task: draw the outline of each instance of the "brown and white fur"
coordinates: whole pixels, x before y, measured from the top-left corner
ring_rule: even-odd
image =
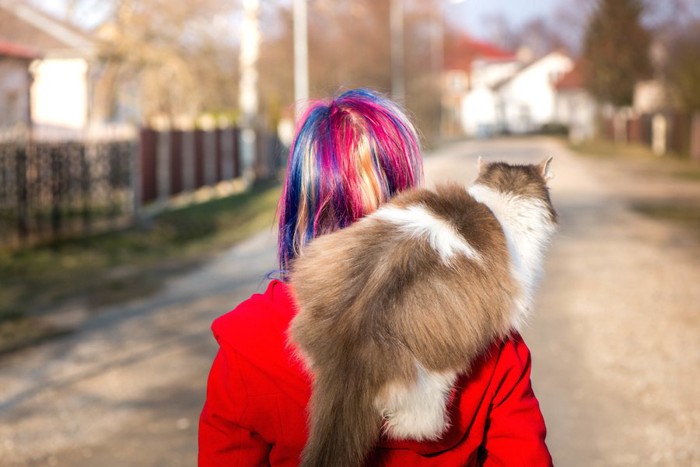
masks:
[[[436,440],[444,433],[449,424],[446,408],[451,389],[458,375],[469,371],[472,364],[491,344],[520,329],[526,319],[541,272],[544,254],[557,222],[546,186],[551,158],[538,165],[480,164],[479,176],[469,189],[454,185],[438,186],[435,191],[420,189],[401,194],[352,226],[312,241],[294,263],[290,281],[300,308],[290,327],[290,340],[314,376],[310,410],[310,434],[302,458],[302,467],[360,466],[384,430],[391,439]]]

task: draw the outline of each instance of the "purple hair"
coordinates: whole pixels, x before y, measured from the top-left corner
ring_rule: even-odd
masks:
[[[345,91],[333,100],[312,102],[299,122],[289,156],[286,179],[279,205],[279,222],[278,255],[281,272],[285,276],[292,260],[298,256],[304,245],[317,236],[343,228],[369,213],[401,191],[421,185],[423,181],[422,161],[418,137],[413,126],[402,110],[393,102],[377,93],[366,89]]]

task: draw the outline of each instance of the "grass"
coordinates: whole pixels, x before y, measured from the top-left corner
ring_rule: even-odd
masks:
[[[677,170],[672,173],[677,178],[691,181],[700,182],[700,167],[696,169],[684,170]]]
[[[649,147],[639,144],[621,144],[603,140],[590,140],[575,144],[569,143],[569,149],[581,155],[598,158],[622,160],[634,164],[637,168],[649,170],[682,180],[700,181],[700,166],[687,159],[671,154],[663,156],[656,156]]]
[[[164,212],[145,223],[119,232],[112,232],[81,239],[69,240],[16,252],[0,251],[0,352],[13,340],[12,335],[34,335],[37,327],[30,324],[42,313],[78,302],[90,308],[124,301],[152,293],[159,289],[168,278],[182,273],[260,230],[272,225],[280,187],[267,185],[254,188],[246,192],[199,204]],[[62,332],[57,329],[47,327],[39,336]]]
[[[658,156],[654,156],[650,148],[640,144],[621,144],[598,139],[588,140],[578,143],[569,143],[569,148],[578,153],[590,156],[605,158],[615,157],[628,159],[647,160],[658,159]]]
[[[687,159],[672,155],[659,157],[653,154],[650,148],[636,144],[616,144],[612,142],[599,140],[592,140],[576,145],[569,145],[570,149],[582,155],[625,162],[625,170],[635,170],[641,172],[647,177],[666,177],[673,180],[695,183],[700,183],[700,166]],[[700,199],[681,199],[670,196],[658,198],[640,199],[632,203],[632,209],[648,217],[665,222],[672,222],[686,229],[700,243]]]
[[[674,203],[668,202],[659,202],[635,203],[632,207],[637,211],[647,216],[658,220],[672,222],[685,228],[693,237],[700,244],[700,200],[694,202],[678,202]]]

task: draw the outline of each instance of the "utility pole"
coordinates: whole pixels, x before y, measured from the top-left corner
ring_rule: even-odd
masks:
[[[294,36],[294,87],[295,109],[295,118],[299,119],[309,97],[309,80],[308,57],[308,37],[307,14],[307,0],[294,0],[293,8]]]
[[[437,139],[441,142],[444,135],[444,89],[443,76],[444,72],[445,42],[444,7],[442,0],[438,0],[435,15],[436,34],[433,35],[434,39],[432,45],[433,67],[435,75],[435,84],[437,89],[438,101]]]
[[[391,0],[390,9],[390,36],[391,58],[391,96],[395,101],[403,104],[405,99],[404,46],[404,15],[403,0]]]
[[[445,16],[445,8],[443,0],[438,0],[437,5],[435,21],[437,33],[434,36],[432,56],[433,54],[433,66],[435,71],[437,88],[439,99],[439,107],[437,135],[440,142],[445,135],[446,118],[445,117],[445,91],[446,83],[444,82],[445,60],[445,37],[446,33]],[[449,3],[456,5],[461,3],[465,0],[450,0]]]
[[[239,146],[241,157],[242,175],[251,182],[255,178],[254,166],[256,151],[256,135],[255,130],[258,118],[258,76],[257,63],[259,55],[260,32],[259,25],[259,0],[243,0],[244,12],[239,63],[240,68],[239,97],[241,135]]]

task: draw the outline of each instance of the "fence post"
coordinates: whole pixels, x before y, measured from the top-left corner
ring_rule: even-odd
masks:
[[[182,153],[182,173],[183,191],[190,192],[196,188],[195,165],[195,151],[196,153],[194,127],[190,120],[180,122],[180,127],[182,131],[182,139],[181,143]]]
[[[63,172],[63,165],[58,148],[53,146],[50,151],[51,183],[52,190],[51,197],[51,228],[53,239],[58,238],[62,225],[61,201],[62,199]]]
[[[170,150],[169,159],[170,191],[170,195],[175,195],[181,193],[183,190],[183,175],[182,152],[183,131],[174,127],[170,132]]]
[[[255,174],[256,181],[262,181],[269,180],[271,171],[270,156],[271,152],[270,143],[270,135],[260,128],[257,138],[257,150],[255,168]]]
[[[16,155],[17,211],[17,226],[19,237],[20,245],[25,246],[27,241],[28,233],[28,200],[27,177],[27,157],[29,150],[29,145],[28,143],[17,148]]]
[[[215,121],[213,117],[204,114],[198,121],[202,139],[202,160],[203,182],[203,186],[210,186],[214,184],[216,180],[216,143],[214,130],[215,126]]]
[[[628,125],[629,117],[628,113],[626,109],[620,109],[615,112],[613,119],[613,139],[615,143],[628,143]]]
[[[204,161],[204,132],[199,128],[194,128],[194,142],[195,154],[194,174],[195,184],[194,188],[197,189],[203,187],[206,183]]]
[[[233,179],[233,147],[234,141],[233,136],[232,123],[225,117],[220,117],[218,121],[219,147],[220,180],[228,181]]]
[[[170,160],[171,132],[169,127],[162,126],[157,133],[157,150],[156,154],[157,160],[157,198],[158,202],[167,202],[171,194],[170,177]]]
[[[635,114],[632,118],[628,120],[628,141],[634,143],[638,144],[643,142],[642,133],[642,119],[640,115]]]
[[[88,151],[86,151],[84,145],[79,152],[80,174],[80,186],[82,201],[82,219],[83,223],[82,227],[84,233],[89,233],[91,228],[91,182],[90,184],[91,174],[90,159],[88,155]]]
[[[144,136],[144,132],[140,131],[138,134],[137,142],[131,146],[131,150],[129,151],[130,163],[130,182],[132,199],[131,202],[133,218],[138,221],[140,217],[140,213],[142,204],[142,193],[143,189],[142,184],[142,168],[141,157],[143,157]]]
[[[144,126],[141,130],[140,145],[139,144],[140,153],[139,163],[140,167],[139,171],[140,183],[138,186],[139,198],[139,207],[144,204],[157,198],[157,178],[156,174],[157,168],[157,159],[156,155],[157,149],[157,133],[152,129]]]
[[[235,127],[232,129],[233,137],[233,158],[232,162],[233,168],[233,178],[239,178],[242,176],[241,149],[240,138],[241,140],[241,131],[239,127]]]
[[[690,134],[690,159],[697,164],[700,164],[700,112],[693,113]]]
[[[204,164],[205,182],[205,186],[213,186],[216,182],[216,137],[215,133],[211,128],[207,128],[203,133]]]
[[[667,118],[662,114],[655,114],[652,120],[652,149],[654,154],[658,156],[665,155],[667,150]]]
[[[222,137],[223,139],[223,130],[217,126],[213,131],[215,143],[215,182],[218,183],[223,180],[222,147],[223,147]]]
[[[235,129],[228,127],[226,127],[221,130],[221,141],[222,163],[222,180],[230,180],[235,177],[234,162],[235,154]]]
[[[254,129],[250,128],[240,128],[239,138],[240,170],[244,179],[250,183],[254,182],[255,174],[254,168],[256,151],[256,133]]]

